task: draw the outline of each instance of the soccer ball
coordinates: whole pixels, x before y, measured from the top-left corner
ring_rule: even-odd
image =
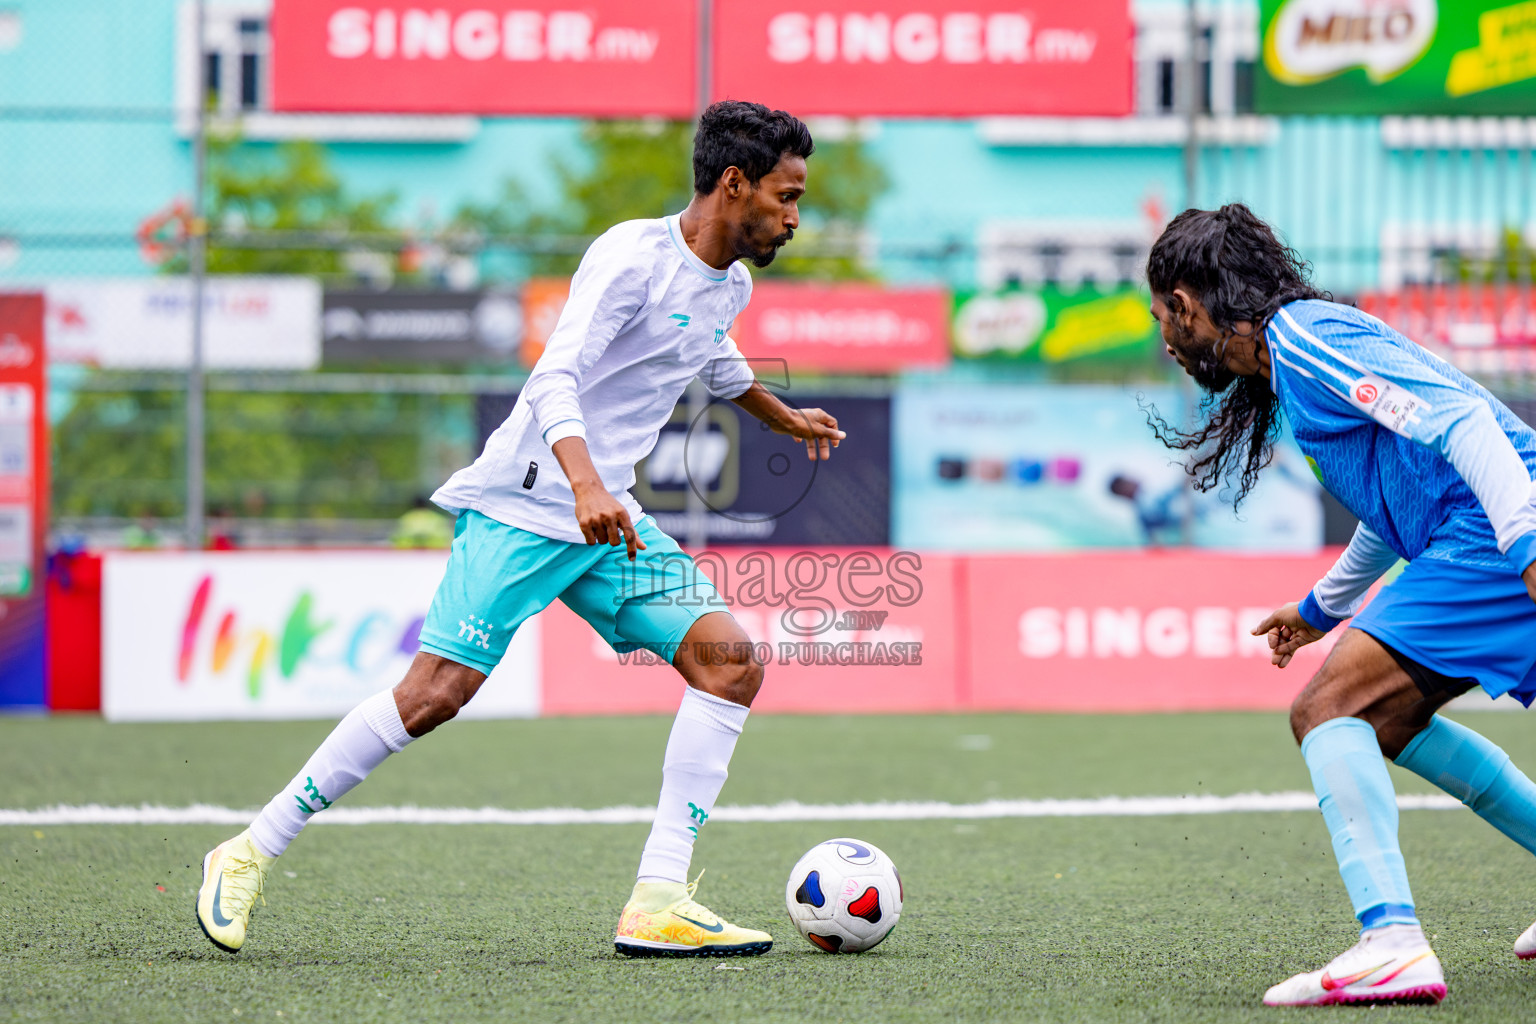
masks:
[[[825,841],[808,851],[794,866],[786,886],[786,903],[789,916],[802,935],[816,947],[828,952],[862,952],[879,944],[894,928],[901,912],[904,892],[900,878],[889,856],[872,844],[847,837]]]

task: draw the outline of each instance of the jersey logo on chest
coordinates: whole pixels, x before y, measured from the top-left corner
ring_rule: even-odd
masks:
[[[725,338],[729,325],[729,321],[716,318],[713,333],[713,343],[718,346]],[[674,322],[678,328],[683,329],[690,327],[692,319],[692,315],[685,313],[674,313],[668,315],[668,319]]]

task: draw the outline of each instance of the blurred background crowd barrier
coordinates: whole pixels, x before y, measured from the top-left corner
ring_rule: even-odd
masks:
[[[1166,0],[899,0],[599,0],[590,4],[310,0],[0,0],[0,292],[0,460],[0,582],[27,655],[1,671],[0,702],[42,704],[44,552],[55,557],[52,607],[67,608],[102,550],[434,547],[447,531],[423,501],[504,418],[557,319],[579,254],[614,221],[679,211],[691,194],[690,119],[709,98],[755,98],[805,116],[817,138],[802,231],[758,281],[753,304],[732,331],[760,374],[794,404],[832,409],[850,434],[833,463],[813,468],[729,404],[684,404],[638,473],[637,495],[664,528],[691,544],[903,548],[971,563],[1079,551],[1200,548],[1306,561],[1353,529],[1288,442],[1240,515],[1190,488],[1145,426],[1147,410],[1184,421],[1199,400],[1161,351],[1141,273],[1150,243],[1179,208],[1246,201],[1313,264],[1316,281],[1474,374],[1528,420],[1536,410],[1535,32],[1529,5],[1490,0]],[[50,616],[55,664],[73,664],[91,626]]]

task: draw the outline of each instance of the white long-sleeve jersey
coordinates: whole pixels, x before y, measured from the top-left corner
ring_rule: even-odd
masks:
[[[550,538],[580,543],[584,540],[576,523],[574,494],[551,449],[556,441],[573,436],[585,438],[594,466],[608,491],[637,519],[644,511],[629,492],[635,481],[634,466],[650,452],[690,381],[698,377],[715,397],[734,398],[744,393],[756,378],[727,331],[751,298],[750,272],[738,262],[723,272],[704,263],[684,244],[678,216],[620,223],[593,242],[581,261],[559,322],[507,420],[493,433],[477,461],[453,475],[433,496],[434,502],[456,514],[470,508],[499,521]]]

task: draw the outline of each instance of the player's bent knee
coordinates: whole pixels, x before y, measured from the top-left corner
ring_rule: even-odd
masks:
[[[1290,708],[1290,727],[1295,740],[1299,745],[1310,732],[1325,722],[1334,718],[1347,716],[1349,712],[1340,710],[1338,704],[1326,690],[1327,681],[1319,677],[1296,697]]]
[[[396,701],[407,733],[413,737],[419,737],[452,719],[474,694],[485,677],[478,671],[438,657],[425,665],[413,665],[405,680],[395,688]]]
[[[1313,703],[1308,692],[1304,691],[1294,699],[1290,709],[1289,720],[1293,737],[1299,745],[1308,733],[1320,723],[1314,720]]]
[[[1293,701],[1290,711],[1290,724],[1293,735],[1298,744],[1314,729],[1326,722],[1340,717],[1357,717],[1365,710],[1358,689],[1349,673],[1334,670],[1332,663],[1325,663]]]
[[[750,656],[733,657],[721,664],[712,666],[701,682],[701,688],[712,695],[745,706],[750,706],[762,684],[764,676],[763,666]]]

